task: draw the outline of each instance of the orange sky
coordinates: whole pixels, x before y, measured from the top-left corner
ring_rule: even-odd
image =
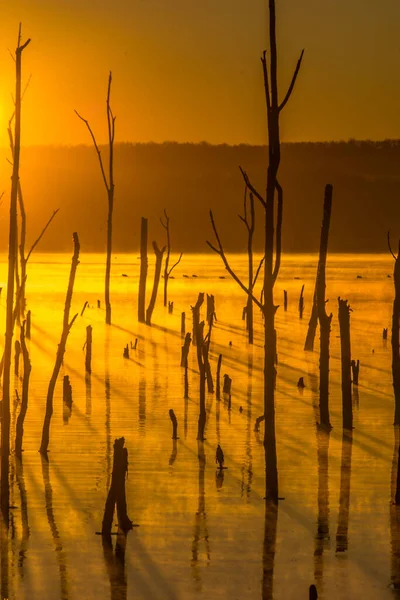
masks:
[[[259,57],[266,44],[267,18],[267,0],[15,0],[0,3],[0,146],[6,143],[6,118],[12,110],[10,98],[14,86],[13,65],[8,49],[14,50],[19,20],[23,22],[23,38],[30,36],[33,41],[24,54],[24,77],[33,76],[24,102],[23,144],[66,144],[89,143],[88,132],[72,111],[75,107],[90,121],[101,143],[105,141],[105,99],[108,71],[113,70],[112,106],[117,117],[116,141],[208,141],[212,143],[266,143],[263,85]],[[277,0],[282,94],[302,47],[307,51],[294,95],[282,118],[282,136],[285,141],[400,137],[400,0]]]

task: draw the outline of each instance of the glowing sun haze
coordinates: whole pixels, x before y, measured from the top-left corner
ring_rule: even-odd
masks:
[[[11,95],[14,89],[14,65],[8,52],[15,50],[18,22],[23,24],[23,39],[33,38],[23,57],[24,79],[32,78],[23,106],[23,144],[66,144],[89,143],[88,132],[73,112],[75,108],[91,122],[100,143],[106,140],[105,99],[109,69],[113,72],[112,105],[117,118],[116,140],[137,142],[174,140],[196,142],[203,140],[213,143],[266,143],[264,97],[260,58],[267,41],[267,0],[15,0],[0,5],[0,145],[5,145],[7,118],[12,111]],[[304,47],[306,51],[296,90],[282,120],[282,138],[286,141],[400,137],[400,76],[399,0],[277,0],[277,11],[280,54],[279,71],[282,95],[285,91],[300,51]]]

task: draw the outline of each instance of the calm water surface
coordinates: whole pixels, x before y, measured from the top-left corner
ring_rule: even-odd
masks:
[[[400,598],[400,526],[400,513],[391,504],[399,435],[394,431],[390,343],[382,340],[382,327],[390,327],[393,296],[393,260],[387,255],[331,255],[328,260],[327,283],[328,310],[332,311],[330,394],[332,431],[329,437],[317,431],[318,403],[318,352],[304,353],[303,348],[312,301],[317,259],[316,255],[284,255],[275,293],[276,303],[283,303],[283,289],[288,290],[289,308],[277,311],[278,365],[276,412],[280,497],[278,513],[265,509],[263,434],[254,433],[254,421],[262,412],[262,320],[256,309],[255,346],[248,346],[241,314],[246,300],[238,286],[231,282],[217,256],[185,254],[169,285],[169,296],[174,302],[174,314],[166,314],[160,293],[151,328],[137,323],[137,295],[139,264],[137,255],[117,255],[113,258],[112,285],[113,326],[105,327],[103,306],[104,256],[82,254],[74,291],[72,313],[80,312],[86,299],[91,306],[74,323],[54,400],[48,464],[38,454],[47,388],[60,335],[71,255],[36,255],[28,270],[27,297],[32,313],[32,338],[29,343],[32,371],[22,464],[12,461],[12,521],[8,536],[2,534],[1,586],[10,599],[42,600],[119,599],[265,599],[286,600],[308,598],[308,586],[315,581],[321,597],[327,600],[352,598],[377,599]],[[215,293],[217,318],[211,345],[211,364],[214,375],[219,354],[223,354],[222,371],[232,377],[232,407],[208,394],[206,440],[202,446],[196,442],[198,410],[198,372],[195,351],[189,352],[189,400],[184,400],[180,326],[181,311],[186,311],[188,326],[198,292]],[[117,554],[104,549],[98,535],[111,474],[113,441],[124,435],[129,455],[129,472],[126,484],[129,516],[138,526],[124,540],[116,536]],[[352,356],[360,361],[360,386],[354,393],[354,430],[352,438],[342,438],[337,296],[347,298],[352,307]],[[83,346],[88,323],[93,326],[92,376],[85,379]],[[71,415],[62,406],[62,377],[69,374],[73,390],[73,406]],[[6,267],[4,257],[0,267],[0,313],[4,331]],[[215,470],[215,448],[220,442],[228,468],[221,474]],[[173,442],[168,410],[173,408],[177,416],[179,441]],[[247,257],[238,255],[231,261],[238,273],[245,274]],[[305,311],[303,321],[298,317],[298,296],[305,283]],[[124,345],[139,338],[129,360],[122,358]],[[12,407],[12,438],[19,407]],[[302,375],[307,387],[299,392],[296,383]],[[21,380],[15,376],[13,388],[21,390]]]

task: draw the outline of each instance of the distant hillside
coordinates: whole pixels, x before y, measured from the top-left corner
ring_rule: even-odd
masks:
[[[116,147],[115,160],[116,199],[115,204],[114,251],[138,251],[140,216],[149,217],[149,237],[163,243],[164,232],[159,222],[163,209],[167,209],[171,219],[173,251],[207,251],[206,239],[213,239],[207,211],[212,208],[227,250],[242,252],[245,248],[245,230],[237,215],[242,210],[243,184],[238,165],[242,166],[260,191],[264,192],[268,150],[264,147],[166,143],[162,144],[120,144]],[[300,143],[283,145],[280,178],[284,191],[283,250],[291,252],[305,252],[318,250],[324,187],[327,182],[334,185],[334,196],[329,249],[336,252],[386,252],[386,231],[391,230],[395,248],[400,234],[400,141],[354,142],[343,143]],[[41,243],[40,250],[71,251],[71,232],[79,231],[83,251],[104,251],[107,203],[96,154],[91,146],[74,147],[29,147],[22,150],[21,180],[28,219],[28,239],[34,239],[54,208],[61,208],[55,222]],[[0,181],[5,193],[0,211],[0,250],[6,250],[7,240],[10,165],[5,160],[7,153],[2,151]],[[263,224],[261,217],[257,223],[257,243],[259,250]]]

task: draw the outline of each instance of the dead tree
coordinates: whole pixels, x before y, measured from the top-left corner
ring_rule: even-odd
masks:
[[[112,229],[114,198],[114,150],[115,128],[115,119],[110,104],[112,73],[109,73],[106,106],[109,156],[108,159],[108,179],[99,147],[89,122],[85,119],[75,110],[76,114],[85,124],[89,132],[98,157],[102,178],[106,189],[108,202],[107,235],[106,267],[105,276],[105,294],[106,316],[106,324],[111,324],[110,282],[112,245]]]
[[[211,221],[218,244],[218,248],[209,244],[212,249],[220,255],[228,271],[233,278],[262,311],[264,318],[264,338],[265,342],[264,363],[264,407],[265,421],[264,440],[266,471],[266,499],[276,503],[278,499],[278,478],[275,427],[275,370],[276,348],[274,335],[275,329],[275,315],[277,307],[274,303],[274,286],[280,269],[281,251],[281,236],[283,197],[283,191],[278,181],[278,174],[280,163],[280,115],[290,98],[300,69],[304,51],[302,51],[287,92],[282,101],[278,101],[277,54],[275,0],[269,0],[269,66],[265,50],[261,60],[263,69],[268,129],[268,147],[269,157],[266,192],[265,198],[253,187],[247,174],[242,170],[242,175],[249,190],[260,202],[265,212],[264,249],[265,260],[264,264],[263,303],[259,301],[233,271],[227,260],[211,213]],[[277,213],[275,226],[275,198],[277,194]],[[275,243],[275,263],[274,260],[274,241]]]
[[[391,338],[392,354],[392,373],[393,387],[395,399],[395,404],[394,425],[400,425],[400,337],[399,333],[400,321],[400,242],[399,240],[398,253],[396,257],[391,250],[389,237],[388,233],[388,241],[389,249],[395,260],[393,277],[395,293],[393,304],[392,321],[392,334]]]
[[[192,342],[195,347],[197,344],[197,324],[200,320],[200,309],[204,301],[204,293],[199,293],[198,298],[195,305],[191,306],[193,323],[192,336]]]
[[[140,270],[139,283],[138,306],[138,321],[145,324],[145,306],[146,286],[148,266],[147,250],[148,238],[148,222],[147,218],[142,217],[141,222],[140,254]]]
[[[91,372],[92,347],[92,327],[93,326],[89,325],[86,328],[86,350],[85,365],[85,369],[86,373],[90,374]]]
[[[221,396],[220,387],[220,377],[222,361],[222,354],[220,354],[218,359],[216,377],[216,399],[220,401]]]
[[[248,289],[252,295],[264,258],[262,258],[254,277],[253,254],[253,240],[255,228],[255,217],[254,196],[252,192],[250,192],[248,201],[247,186],[245,186],[244,199],[243,215],[238,215],[240,220],[243,222],[247,230],[248,235],[247,242],[248,266]],[[247,296],[247,302],[244,313],[246,318],[246,329],[248,333],[248,340],[249,344],[253,344],[253,303],[250,293]]]
[[[187,332],[185,338],[184,345],[182,346],[181,353],[181,362],[180,367],[185,367],[187,363],[189,350],[190,348],[191,340],[191,336],[190,332]]]
[[[351,309],[347,301],[338,297],[339,314],[338,312],[340,331],[341,352],[342,402],[342,408],[343,428],[351,430],[353,426],[352,401],[351,378],[351,353],[350,330],[350,313]]]
[[[70,379],[68,375],[64,375],[63,380],[63,402],[71,411],[73,402],[72,397],[72,386],[70,382]]]
[[[46,409],[42,433],[41,445],[39,450],[41,454],[47,455],[49,442],[50,428],[51,419],[53,411],[53,400],[54,392],[62,362],[64,357],[68,336],[73,324],[79,313],[76,313],[74,317],[69,322],[69,316],[76,272],[79,262],[79,255],[80,247],[78,234],[73,232],[74,251],[72,259],[64,311],[63,324],[60,342],[58,346],[54,368],[49,384],[46,401]]]
[[[17,268],[18,262],[16,262],[16,280],[17,294],[20,299],[18,304],[17,319],[20,324],[20,319],[24,317],[26,308],[26,297],[25,290],[27,275],[27,264],[32,253],[44,235],[59,209],[55,210],[41,232],[39,236],[33,244],[27,255],[25,254],[26,234],[27,225],[26,224],[26,214],[20,178],[18,184],[18,203],[21,220],[21,229],[18,249],[20,260],[20,276]],[[12,131],[12,124],[15,118],[15,110],[8,123],[8,133],[11,152],[14,156],[14,135]],[[27,88],[26,85],[24,94]]]
[[[174,409],[169,409],[169,416],[171,420],[173,427],[173,432],[172,439],[175,440],[179,439],[177,435],[178,422],[175,414],[173,410]]]
[[[126,448],[124,448],[124,437],[115,440],[114,447],[113,466],[111,484],[106,501],[102,525],[102,535],[110,539],[114,513],[115,505],[117,506],[118,525],[120,530],[126,533],[132,528],[133,524],[127,514],[127,510],[125,484],[125,480],[128,469],[128,453]]]
[[[162,261],[166,246],[159,249],[156,242],[154,240],[152,244],[156,257],[156,263],[154,277],[153,288],[151,298],[146,313],[146,324],[151,326],[151,319],[152,315],[155,305],[156,301],[159,282],[161,273]]]
[[[22,394],[20,410],[16,423],[15,446],[15,455],[20,458],[22,454],[23,427],[28,405],[29,386],[29,382],[31,370],[31,364],[28,350],[26,345],[25,334],[25,322],[23,322],[20,335],[21,341],[21,346],[23,361],[23,373]]]
[[[302,319],[304,310],[304,285],[303,283],[301,290],[299,300],[299,306],[298,304],[299,311],[299,315],[300,319]]]
[[[308,327],[307,334],[304,346],[304,351],[313,351],[316,332],[317,327],[318,323],[317,295],[317,277],[316,280],[314,292],[312,308],[309,322]]]
[[[204,300],[204,293],[199,293],[198,299],[194,308],[192,306],[193,316],[193,329],[196,335],[196,342],[197,358],[200,378],[199,391],[199,408],[198,431],[197,439],[203,441],[206,422],[205,394],[206,378],[210,370],[208,357],[210,340],[211,336],[212,325],[209,326],[209,330],[207,336],[204,336],[204,321],[200,321],[200,308]]]
[[[320,425],[327,429],[331,429],[329,410],[329,349],[332,314],[327,315],[325,307],[326,274],[325,273],[329,231],[331,212],[333,187],[328,184],[325,188],[324,204],[323,213],[318,270],[317,275],[317,301],[318,317],[320,329]]]
[[[168,281],[171,274],[174,269],[180,262],[183,254],[181,253],[178,259],[174,264],[169,270],[169,263],[171,250],[169,220],[170,220],[167,214],[166,209],[164,209],[165,222],[161,216],[160,220],[161,224],[166,231],[167,239],[167,250],[164,271],[164,307],[166,307],[168,302]]]
[[[8,270],[6,308],[6,325],[4,357],[3,393],[1,431],[1,441],[2,445],[1,456],[1,473],[0,496],[1,508],[6,521],[8,524],[9,496],[9,465],[10,443],[10,387],[12,344],[14,325],[14,282],[17,259],[17,206],[20,156],[21,122],[21,90],[22,68],[22,52],[30,42],[30,38],[21,46],[21,25],[19,29],[17,47],[15,51],[16,79],[15,106],[15,121],[13,163],[11,187],[9,226]]]
[[[359,378],[359,373],[360,361],[351,360],[352,380],[353,385],[354,385],[358,386]]]

